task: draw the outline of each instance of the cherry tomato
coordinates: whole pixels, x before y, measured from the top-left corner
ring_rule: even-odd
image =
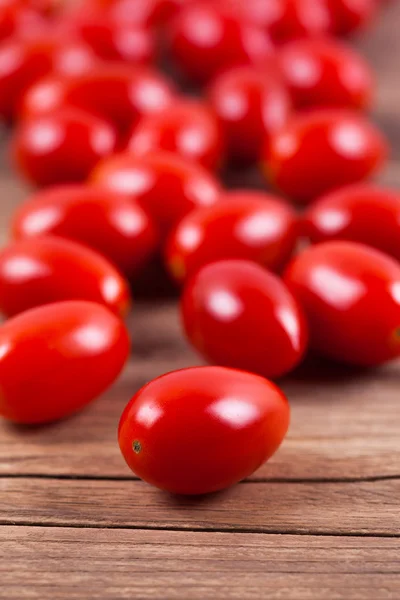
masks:
[[[290,371],[301,361],[307,346],[307,331],[305,319],[299,306],[289,291],[279,278],[256,263],[243,260],[226,260],[208,264],[198,271],[187,283],[183,293],[181,305],[183,323],[188,339],[199,352],[211,362],[254,372],[272,378],[279,377]]]
[[[128,403],[121,417],[118,434],[121,451],[129,467],[140,477],[149,483],[169,492],[180,494],[203,494],[223,489],[250,475],[276,451],[283,440],[289,425],[289,405],[282,391],[266,379],[252,374],[221,367],[198,367],[171,372],[152,381],[139,390]]]
[[[328,4],[333,20],[333,31],[338,35],[348,34],[370,22],[376,11],[377,4],[376,0],[327,0]]]
[[[80,5],[70,7],[68,13],[79,19],[81,15],[92,14],[106,14],[109,19],[118,22],[149,27],[159,26],[165,24],[182,6],[191,0],[92,0],[85,2],[84,6]]]
[[[13,151],[15,162],[21,174],[28,180],[40,186],[44,186],[59,183],[85,180],[98,161],[102,158],[111,154],[116,146],[117,134],[114,128],[105,121],[84,111],[76,109],[64,109],[48,115],[24,121],[17,130],[13,142]]]
[[[65,300],[89,300],[104,304],[115,313],[123,315],[127,312],[130,301],[128,288],[126,282],[114,266],[100,254],[76,242],[54,236],[20,240],[10,244],[0,252],[0,311],[7,316],[11,316],[39,305]]]
[[[372,174],[383,162],[387,154],[387,143],[383,136],[375,126],[358,113],[337,109],[333,110],[317,110],[299,115],[273,137],[266,153],[265,168],[271,180],[284,194],[301,203],[306,203],[331,189],[362,180]]]
[[[0,118],[9,119],[18,111],[20,102],[30,86],[45,76],[53,72],[63,75],[76,75],[86,73],[95,66],[98,60],[91,48],[81,41],[71,41],[63,39],[62,43],[58,40],[45,38],[45,39],[22,40],[11,39],[0,45],[0,63],[2,67],[0,73]]]
[[[373,80],[370,67],[363,58],[350,47],[334,40],[324,39],[303,39],[284,45],[279,54],[280,65],[284,79],[292,95],[295,106],[299,108],[308,107],[314,107],[341,106],[347,108],[366,108],[370,103],[372,94]]]
[[[14,36],[19,39],[25,39],[35,37],[42,32],[47,33],[49,28],[49,24],[45,18],[35,10],[30,7],[15,3],[2,3],[0,6],[0,42]]]
[[[287,262],[293,251],[297,240],[298,230],[296,214],[293,209],[276,197],[259,192],[243,190],[229,193],[221,197],[222,202],[210,207],[199,208],[192,211],[180,221],[170,238],[166,250],[166,263],[170,272],[178,281],[182,281],[208,263],[223,259],[236,258],[254,261],[273,270],[280,270]]]
[[[111,121],[122,134],[127,134],[140,119],[147,115],[154,115],[172,105],[174,98],[173,86],[160,74],[147,68],[124,65],[107,64],[98,66],[85,76],[66,79],[55,78],[40,82],[29,90],[24,100],[21,110],[22,117],[35,116],[41,114],[46,114],[66,105],[78,107]]]
[[[175,102],[172,106],[157,114],[144,117],[133,130],[127,145],[126,150],[136,155],[142,155],[155,150],[165,150],[176,153],[182,157],[199,163],[207,168],[214,169],[221,164],[223,151],[220,128],[215,117],[209,108],[200,101],[186,99]]]
[[[310,330],[310,347],[324,355],[339,361],[362,366],[374,366],[400,356],[400,264],[392,258],[381,252],[365,245],[353,242],[339,241],[330,241],[310,247],[293,260],[285,274],[285,281],[301,304],[306,314]]]
[[[260,157],[266,139],[285,125],[288,119],[291,109],[291,104],[289,96],[282,84],[278,82],[276,78],[265,71],[251,66],[234,68],[218,76],[209,90],[209,99],[212,107],[221,125],[227,150],[231,159],[244,163],[256,162]]]
[[[0,415],[17,423],[26,424],[38,424],[54,421],[68,416],[82,408],[106,390],[118,376],[129,354],[129,341],[127,332],[121,320],[104,307],[96,303],[80,301],[60,302],[29,310],[9,320],[0,326],[0,375],[2,392],[0,396]]]
[[[273,52],[273,47],[265,31],[256,25],[235,19],[212,5],[195,3],[188,6],[179,13],[171,27],[171,33],[170,48],[172,57],[184,75],[200,83],[205,83],[221,71],[236,65],[247,64],[262,64],[271,59]]]
[[[128,194],[145,208],[158,226],[164,238],[179,220],[194,208],[202,206],[211,206],[219,200],[221,189],[218,181],[201,166],[167,152],[155,152],[140,156],[136,156],[126,153],[116,155],[100,163],[92,175],[91,179],[92,183],[115,192]]]
[[[307,211],[304,216],[303,227],[304,234],[314,243],[337,239],[359,242],[372,246],[391,255],[400,261],[400,192],[386,188],[367,184],[355,184],[337,190],[326,195],[317,200]]]
[[[92,247],[104,255],[129,277],[135,275],[156,253],[158,246],[158,237],[156,229],[147,213],[130,198],[104,190],[77,184],[71,184],[47,189],[37,193],[25,202],[15,213],[12,228],[15,239],[30,238],[45,235],[55,235],[72,239]]]

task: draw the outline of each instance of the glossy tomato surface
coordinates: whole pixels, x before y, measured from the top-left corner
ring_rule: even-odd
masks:
[[[309,111],[294,118],[279,132],[272,139],[265,152],[265,169],[271,181],[287,196],[300,203],[307,203],[322,194],[341,186],[359,181],[374,173],[382,164],[388,152],[386,140],[374,125],[358,113],[338,109]]]
[[[169,270],[176,280],[182,281],[206,264],[220,260],[233,258],[251,260],[276,271],[285,266],[295,247],[298,235],[298,221],[295,211],[279,198],[260,192],[245,190],[223,194],[219,203],[210,207],[200,208],[192,211],[180,221],[169,239],[166,250],[166,263]]]
[[[366,108],[370,103],[373,85],[373,79],[371,70],[365,59],[349,46],[335,40],[323,39],[302,39],[284,45],[281,49],[279,55],[279,62],[283,78],[291,93],[296,108],[337,106],[347,108]]]
[[[144,117],[134,128],[125,151],[138,155],[142,155],[152,151],[163,150],[173,152],[184,158],[198,163],[209,169],[216,169],[223,162],[223,150],[221,130],[214,114],[206,104],[198,100],[186,99],[178,100],[171,106],[157,114]]]
[[[334,33],[341,35],[349,34],[371,22],[377,8],[377,0],[327,0],[332,17]]]
[[[308,248],[292,261],[285,274],[285,281],[304,309],[310,329],[310,346],[315,350],[338,361],[364,366],[374,366],[400,356],[400,263],[387,255],[366,245],[343,241],[330,241]]]
[[[26,424],[37,424],[51,422],[68,416],[81,409],[107,389],[118,376],[129,354],[129,338],[125,327],[121,320],[104,307],[96,303],[80,301],[60,302],[29,310],[9,320],[0,326],[0,375],[2,391],[0,398],[0,415],[17,423]]]
[[[204,83],[209,81],[220,72],[230,67],[245,64],[262,64],[270,60],[274,53],[274,49],[266,31],[254,24],[238,20],[212,4],[196,2],[188,6],[181,11],[171,25],[170,40],[170,47],[172,58],[185,76],[199,83]]]
[[[54,236],[20,240],[9,244],[0,251],[0,311],[7,316],[11,316],[39,305],[66,300],[87,300],[103,304],[117,314],[125,315],[130,305],[129,291],[125,280],[111,263],[98,253],[76,242]]]
[[[149,215],[132,199],[123,195],[85,185],[71,184],[49,188],[36,193],[18,208],[14,216],[12,226],[13,234],[16,239],[37,237],[50,234],[68,238],[86,244],[104,255],[129,277],[133,276],[146,265],[158,249],[158,237],[156,229]]]
[[[399,191],[370,184],[356,184],[341,188],[322,197],[312,204],[304,215],[302,229],[304,234],[314,243],[338,239],[360,242],[374,247],[393,256],[400,261],[400,195]]]
[[[21,123],[14,135],[12,150],[15,163],[21,175],[33,184],[44,186],[60,183],[84,181],[100,159],[112,154],[116,146],[117,140],[117,133],[114,127],[104,120],[89,113],[78,109],[66,108],[42,117],[33,117]]]
[[[306,349],[307,341],[307,328],[303,313],[293,296],[279,278],[256,263],[242,260],[228,260],[211,263],[202,268],[189,280],[184,289],[181,305],[183,323],[188,338],[196,349],[211,362],[254,372],[272,378],[278,377],[290,371],[300,362]]]
[[[91,177],[91,183],[115,192],[127,194],[137,201],[150,215],[158,227],[163,237],[177,224],[179,220],[194,208],[202,206],[210,206],[218,202],[221,191],[219,182],[201,166],[167,152],[153,152],[140,157],[127,153],[116,155],[98,165]]]
[[[289,405],[283,393],[269,381],[253,374],[221,367],[196,367],[168,373],[150,382],[136,393],[125,408],[120,421],[118,437],[121,451],[129,467],[140,477],[149,483],[169,492],[180,494],[204,494],[223,489],[249,476],[275,452],[283,440],[289,425]]]
[[[288,93],[284,86],[278,81],[275,75],[267,70],[257,68],[253,66],[246,66],[233,68],[218,76],[209,88],[209,100],[221,126],[227,153],[234,162],[249,163],[258,161],[261,156],[263,147],[272,134],[280,130],[287,123],[291,110],[291,101]]]

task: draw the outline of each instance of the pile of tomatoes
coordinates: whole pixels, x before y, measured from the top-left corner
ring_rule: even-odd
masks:
[[[388,152],[386,139],[369,118],[374,77],[368,64],[343,38],[371,22],[378,11],[378,0],[92,0],[72,4],[49,0],[7,0],[0,7],[0,117],[13,126],[10,153],[19,176],[38,188],[16,211],[11,222],[11,241],[0,252],[0,310],[7,319],[0,328],[0,415],[17,423],[40,424],[69,416],[99,396],[118,377],[131,350],[124,319],[131,306],[131,285],[161,259],[179,292],[183,328],[188,340],[211,365],[168,373],[147,384],[133,396],[120,419],[119,442],[124,459],[136,474],[158,487],[177,493],[198,494],[222,489],[251,474],[279,448],[289,425],[289,404],[273,380],[298,367],[308,350],[352,365],[375,366],[400,356],[400,192],[366,182],[383,164]],[[225,189],[221,172],[257,165],[265,180],[265,190]],[[194,92],[184,97],[178,85]]]

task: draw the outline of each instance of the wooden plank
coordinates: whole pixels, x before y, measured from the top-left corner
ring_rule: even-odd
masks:
[[[304,600],[326,598],[330,600],[398,600],[400,581],[400,539],[370,538],[365,539],[344,537],[335,538],[246,534],[143,531],[120,531],[58,528],[9,527],[0,529],[0,552],[4,558],[0,561],[1,597],[8,600],[90,600],[94,599],[109,600],[122,599],[182,600],[233,599]]]
[[[284,483],[278,484],[254,483],[240,484],[224,492],[200,498],[174,497],[139,481],[92,481],[25,478],[2,478],[0,482],[0,524],[109,527],[126,527],[168,529],[248,531],[253,532],[318,534],[367,534],[392,536],[400,535],[400,524],[399,513],[400,479],[358,483],[338,483],[306,484]]]

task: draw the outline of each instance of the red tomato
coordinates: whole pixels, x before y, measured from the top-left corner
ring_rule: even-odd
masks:
[[[170,46],[172,57],[184,75],[200,83],[205,83],[224,69],[237,65],[246,64],[263,64],[273,56],[273,47],[265,31],[256,25],[235,19],[212,5],[195,3],[188,6],[180,12],[171,27],[171,35]]]
[[[289,423],[289,405],[282,391],[266,379],[252,374],[221,367],[197,367],[168,373],[148,383],[133,396],[122,415],[118,434],[121,451],[129,467],[140,477],[149,483],[172,493],[196,495],[221,490],[249,476],[277,450],[287,431]]]
[[[287,91],[275,77],[264,70],[260,70],[251,66],[234,68],[218,76],[209,90],[209,98],[212,107],[221,125],[227,150],[231,159],[240,162],[249,163],[258,161],[260,157],[266,139],[285,125],[291,111],[291,103]]]
[[[81,108],[111,121],[122,134],[126,134],[138,123],[139,119],[147,115],[154,115],[172,105],[174,98],[173,88],[169,81],[160,74],[149,69],[124,65],[104,64],[92,69],[91,73],[81,77],[77,77],[63,80],[59,78],[51,79],[39,83],[30,89],[23,101],[21,112],[23,117],[34,116],[48,113],[66,105]]]
[[[314,243],[336,239],[340,239],[364,243],[374,247],[395,257],[400,261],[400,192],[386,188],[365,184],[357,184],[341,188],[318,199],[307,211],[304,216],[303,223],[304,234]]]
[[[86,112],[76,109],[64,109],[48,115],[24,121],[17,130],[13,142],[13,153],[16,164],[21,174],[28,180],[40,186],[44,186],[59,183],[85,180],[98,161],[102,158],[108,156],[114,151],[117,139],[117,135],[115,129],[105,121]]]
[[[10,119],[18,109],[24,95],[30,86],[43,77],[53,72],[63,75],[76,75],[86,73],[95,66],[98,60],[91,48],[81,41],[72,41],[63,39],[62,45],[59,40],[45,38],[41,40],[21,40],[11,39],[0,45],[0,62],[1,66],[0,79],[0,116],[4,119]]]
[[[191,0],[90,0],[85,2],[85,5],[76,7],[72,6],[71,13],[79,18],[80,14],[95,13],[106,14],[109,19],[119,22],[149,27],[164,25],[173,15],[177,13],[181,6]]]
[[[273,270],[280,270],[287,262],[293,251],[297,240],[298,230],[296,214],[293,209],[276,197],[260,192],[243,190],[232,192],[221,197],[223,201],[213,206],[201,208],[192,211],[180,221],[170,237],[166,250],[166,263],[170,272],[178,281],[182,281],[208,263],[223,259],[234,258],[251,260]]]
[[[129,354],[129,338],[122,321],[104,307],[92,302],[76,301],[65,301],[29,310],[9,320],[0,326],[0,375],[2,392],[0,396],[0,415],[17,423],[36,424],[49,422],[66,417],[81,409],[107,389],[118,376]]]
[[[124,315],[129,307],[130,299],[126,282],[113,265],[98,253],[76,242],[58,237],[47,236],[42,238],[20,240],[10,244],[0,252],[0,311],[7,316],[11,316],[39,305],[65,300],[87,300],[104,304],[115,313]]]
[[[295,106],[299,108],[308,107],[314,107],[341,106],[347,108],[366,108],[370,103],[372,94],[373,80],[370,67],[362,57],[350,47],[334,40],[324,39],[303,39],[284,45],[278,55],[283,77],[292,95]]]
[[[286,195],[301,203],[306,203],[331,189],[362,180],[376,171],[387,156],[387,143],[380,131],[370,122],[357,113],[338,109],[333,110],[317,110],[299,115],[273,137],[266,153],[265,169],[272,182]]]
[[[47,21],[44,17],[31,7],[16,3],[1,3],[0,8],[0,41],[13,37],[20,39],[27,39],[36,37],[39,33],[48,33],[49,25]]]
[[[95,249],[104,255],[129,277],[133,276],[147,264],[158,248],[158,237],[156,229],[147,213],[130,198],[104,190],[84,185],[72,184],[47,189],[35,194],[16,211],[12,225],[14,237],[20,239],[52,234],[78,241]]]
[[[333,21],[333,29],[335,33],[340,35],[350,33],[371,21],[376,11],[377,5],[376,0],[327,0]]]
[[[294,259],[285,274],[285,281],[301,304],[306,314],[310,330],[310,347],[322,354],[337,360],[357,365],[371,366],[380,364],[400,356],[400,264],[392,258],[377,250],[359,243],[340,241],[320,243],[307,249]]]
[[[134,128],[125,150],[136,155],[142,155],[155,150],[165,150],[176,153],[182,157],[199,163],[207,168],[214,169],[222,163],[222,147],[221,132],[215,117],[209,108],[199,100],[183,99],[175,102],[172,106],[157,114],[144,117]]]
[[[160,229],[163,238],[177,224],[179,220],[194,208],[202,206],[211,206],[219,200],[221,189],[218,181],[201,166],[167,152],[154,152],[141,157],[132,155],[127,153],[116,155],[102,162],[94,171],[91,178],[92,183],[115,192],[127,194],[139,202],[142,206],[151,216]]]
[[[296,301],[278,277],[253,262],[241,260],[225,260],[206,265],[191,278],[184,289],[181,306],[184,327],[188,338],[196,349],[211,362],[254,372],[272,378],[279,377],[290,371],[301,361],[307,346],[307,329],[303,314]]]

